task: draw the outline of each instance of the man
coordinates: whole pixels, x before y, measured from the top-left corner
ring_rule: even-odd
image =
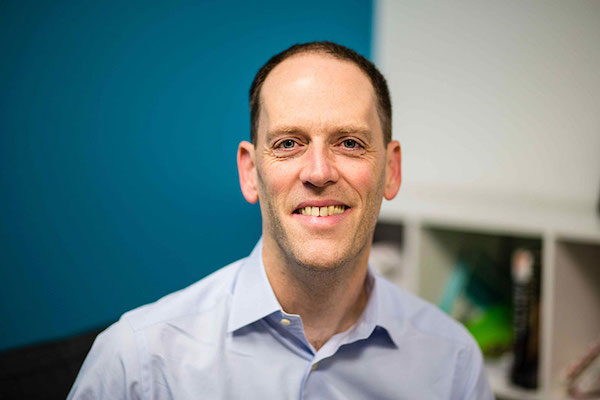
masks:
[[[372,273],[368,267],[369,251],[382,198],[393,199],[399,190],[401,180],[400,143],[391,140],[391,106],[386,81],[371,62],[349,49],[329,42],[317,42],[293,46],[269,60],[256,75],[250,91],[252,143],[241,142],[237,155],[240,183],[245,200],[260,203],[263,222],[263,236],[249,257],[236,262],[189,287],[126,314],[97,338],[70,393],[70,398],[96,398],[223,399],[227,398],[275,399],[492,399],[477,346],[463,328],[432,306],[404,292]]]

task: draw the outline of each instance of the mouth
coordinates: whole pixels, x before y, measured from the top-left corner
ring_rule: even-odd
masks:
[[[293,213],[303,215],[315,217],[324,217],[337,215],[342,214],[351,207],[345,205],[335,204],[337,205],[315,206],[317,205],[309,206],[305,206],[295,209]]]

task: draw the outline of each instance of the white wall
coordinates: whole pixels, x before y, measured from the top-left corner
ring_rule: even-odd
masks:
[[[465,1],[381,0],[376,3],[374,40],[375,60],[388,79],[394,108],[394,135],[403,145],[404,192],[434,189],[439,194],[461,194],[473,197],[492,197],[531,201],[542,201],[588,207],[596,205],[600,188],[600,1]]]

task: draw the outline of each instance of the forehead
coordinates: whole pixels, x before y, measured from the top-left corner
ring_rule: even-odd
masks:
[[[356,65],[349,61],[338,59],[330,55],[315,53],[303,53],[289,58],[277,65],[266,78],[261,90],[261,106],[259,131],[272,128],[274,124],[297,124],[310,126],[328,124],[361,125],[372,130],[380,129],[376,109],[375,93],[369,77]]]

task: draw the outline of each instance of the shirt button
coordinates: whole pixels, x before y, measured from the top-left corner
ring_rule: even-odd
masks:
[[[316,370],[318,366],[318,362],[316,363],[314,363],[311,368],[312,371]]]
[[[285,326],[289,326],[291,323],[289,319],[284,318],[282,319],[281,319],[280,323]]]

